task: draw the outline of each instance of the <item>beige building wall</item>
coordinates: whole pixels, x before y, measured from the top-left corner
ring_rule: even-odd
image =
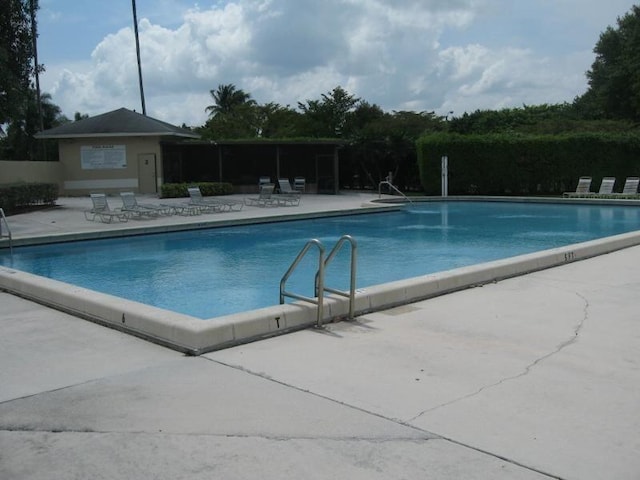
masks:
[[[61,162],[28,161],[0,161],[0,184],[24,182],[31,183],[35,182],[54,183],[61,185],[62,175],[61,177],[62,167]]]
[[[61,195],[80,196],[94,192],[115,193],[123,191],[132,191],[140,193],[157,193],[162,182],[160,136],[151,137],[108,137],[59,139],[59,154],[62,167],[61,176],[62,180]]]

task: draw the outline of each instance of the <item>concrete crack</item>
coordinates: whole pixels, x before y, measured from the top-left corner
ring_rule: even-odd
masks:
[[[535,467],[524,464],[515,460],[484,449],[431,432],[402,420],[397,418],[391,418],[355,405],[349,404],[338,400],[273,378],[238,365],[229,364],[222,361],[206,357],[208,361],[230,368],[279,384],[285,387],[294,389],[354,410],[398,424],[420,433],[424,436],[415,438],[408,436],[406,440],[414,442],[440,440],[452,443],[460,446],[498,459],[544,476],[558,480],[564,480],[564,479]],[[576,329],[576,336],[584,322],[584,318]],[[558,348],[563,348],[570,342],[566,342]]]
[[[341,442],[361,442],[374,443],[403,442],[422,443],[441,438],[428,435],[421,436],[381,435],[370,436],[360,435],[343,436],[337,435],[273,435],[253,433],[223,433],[191,432],[152,430],[104,430],[61,428],[52,429],[22,426],[8,426],[0,428],[0,433],[33,434],[49,434],[54,435],[77,434],[111,435],[132,436],[155,436],[178,437],[201,437],[237,439],[261,439],[277,441],[322,440]]]
[[[578,339],[582,329],[589,316],[589,309],[590,305],[588,299],[578,292],[572,292],[577,296],[583,300],[584,304],[582,317],[575,327],[573,334],[570,338],[560,344],[552,351],[536,359],[525,367],[522,372],[515,375],[503,378],[498,381],[491,384],[482,386],[475,391],[463,396],[430,408],[423,411],[406,421],[408,423],[416,420],[426,414],[436,410],[476,396],[487,390],[501,385],[507,382],[521,378],[529,374],[533,368],[548,359],[556,355],[569,346],[575,343]]]

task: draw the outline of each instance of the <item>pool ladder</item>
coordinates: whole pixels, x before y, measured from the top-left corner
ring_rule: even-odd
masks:
[[[343,235],[337,242],[325,259],[325,247],[319,239],[310,239],[301,250],[280,281],[280,304],[285,304],[285,297],[293,298],[311,303],[317,305],[317,316],[316,325],[321,328],[323,320],[324,294],[327,292],[346,297],[349,299],[349,320],[354,318],[357,252],[357,243],[354,238],[349,235]],[[318,258],[318,269],[315,276],[314,283],[314,298],[291,292],[286,291],[286,282],[300,262],[304,257],[313,247],[317,248],[319,253]],[[350,283],[349,293],[325,286],[325,272],[327,267],[346,242],[351,245]]]
[[[379,198],[381,198],[382,190],[382,185],[386,185],[388,186],[390,190],[397,192],[400,196],[404,197],[410,204],[413,204],[413,201],[403,193],[395,186],[389,181],[388,180],[384,180],[384,181],[379,182],[378,190],[379,196]]]
[[[8,238],[9,242],[10,253],[12,256],[12,237],[10,229],[8,224],[6,218],[5,214],[2,208],[0,208],[0,238],[5,237],[5,236]],[[5,235],[3,228],[3,223],[4,225],[7,233]]]

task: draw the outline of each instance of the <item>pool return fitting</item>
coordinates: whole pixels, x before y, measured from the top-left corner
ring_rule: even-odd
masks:
[[[342,296],[349,299],[349,313],[348,318],[353,320],[354,314],[356,279],[357,243],[354,238],[349,235],[343,235],[336,243],[325,260],[325,247],[319,239],[310,239],[301,250],[280,281],[280,304],[285,304],[285,297],[293,298],[311,303],[317,305],[317,316],[316,325],[321,328],[323,321],[324,293],[327,292]],[[314,283],[314,298],[291,292],[286,291],[286,282],[300,262],[304,257],[314,246],[318,248],[318,269],[315,276]],[[349,293],[329,287],[325,286],[325,272],[327,267],[340,250],[343,245],[348,242],[351,246],[350,279]]]

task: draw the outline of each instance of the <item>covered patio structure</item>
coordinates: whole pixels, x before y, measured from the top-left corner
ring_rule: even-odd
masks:
[[[346,143],[336,139],[327,140],[320,139],[308,140],[278,140],[257,139],[251,140],[197,141],[162,141],[162,151],[164,183],[185,183],[199,181],[230,182],[237,193],[242,193],[255,191],[260,177],[270,177],[274,183],[279,178],[288,178],[291,182],[296,177],[305,177],[308,192],[337,194],[339,189],[339,150]]]

